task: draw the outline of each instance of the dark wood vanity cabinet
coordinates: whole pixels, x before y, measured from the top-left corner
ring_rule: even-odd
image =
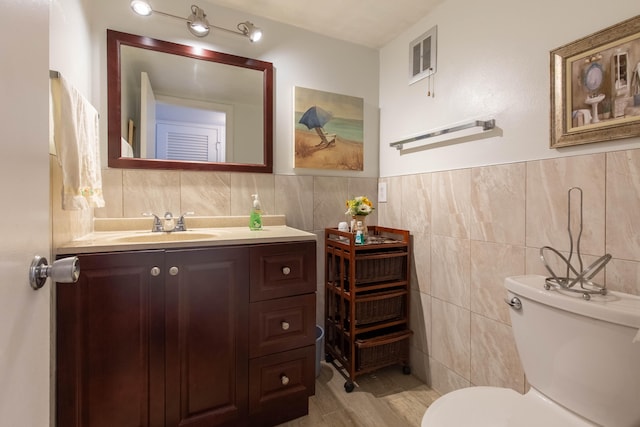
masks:
[[[215,426],[272,425],[306,414],[308,410],[308,396],[314,392],[315,292],[316,287],[315,242],[306,242],[190,249],[119,252],[79,255],[81,274],[77,284],[56,284],[56,421],[58,427],[169,426]],[[251,300],[253,285],[264,283],[267,277],[278,298]]]

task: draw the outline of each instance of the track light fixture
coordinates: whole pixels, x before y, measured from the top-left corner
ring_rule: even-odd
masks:
[[[143,16],[148,16],[153,13],[178,19],[186,22],[188,30],[194,35],[198,37],[203,37],[209,34],[210,29],[214,28],[219,30],[246,37],[252,42],[260,40],[262,36],[262,31],[249,21],[242,22],[237,25],[237,31],[216,26],[209,23],[206,17],[207,16],[203,9],[195,5],[191,5],[191,14],[186,18],[159,11],[152,8],[149,2],[145,0],[131,0],[130,5],[131,9],[137,14]]]

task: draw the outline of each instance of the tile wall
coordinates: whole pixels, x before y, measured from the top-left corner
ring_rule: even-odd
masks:
[[[606,252],[614,257],[596,280],[612,289],[640,295],[640,150],[632,150],[404,176],[380,178],[387,183],[388,202],[379,204],[378,214],[381,225],[410,229],[413,237],[412,328],[414,332],[411,357],[413,372],[441,393],[472,385],[487,385],[508,387],[524,393],[526,382],[512,335],[503,282],[506,276],[524,274],[547,274],[539,256],[540,247],[547,245],[568,252],[568,190],[575,186],[582,188],[584,229],[580,240],[585,266]],[[572,228],[579,223],[579,192],[572,191]]]
[[[547,245],[563,251],[568,251],[567,222],[567,191],[574,186],[582,187],[584,228],[580,245],[587,264],[606,252],[614,257],[597,279],[612,289],[640,295],[640,149],[386,178],[388,203],[378,203],[369,223],[408,229],[412,232],[413,252],[411,315],[414,333],[411,356],[413,372],[441,393],[472,385],[488,385],[509,387],[521,392],[525,391],[526,383],[512,336],[503,283],[505,277],[520,274],[546,274],[538,256],[540,247]],[[248,215],[251,193],[259,192],[266,213],[286,215],[288,225],[318,234],[318,323],[323,324],[323,278],[324,272],[323,229],[344,220],[344,200],[355,195],[366,195],[375,200],[377,195],[377,178],[359,178],[172,171],[151,171],[104,169],[103,184],[107,207],[95,210],[95,217],[136,217],[147,210],[157,213],[195,211],[197,215]],[[54,244],[91,230],[90,219],[86,214],[62,211],[58,208],[60,173],[54,158],[51,163]],[[572,203],[576,213],[580,203],[573,192]],[[579,214],[571,216],[573,225],[578,224]]]

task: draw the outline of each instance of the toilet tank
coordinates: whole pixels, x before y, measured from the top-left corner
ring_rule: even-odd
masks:
[[[588,302],[579,294],[551,289],[544,290],[544,276],[529,275],[506,278],[505,283],[509,300],[516,296],[522,303],[521,309],[509,308],[516,343],[528,383],[548,398],[583,417],[601,426],[640,427],[640,297],[611,291],[605,296],[593,296]]]

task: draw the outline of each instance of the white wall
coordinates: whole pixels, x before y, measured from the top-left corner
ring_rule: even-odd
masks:
[[[272,62],[275,68],[274,113],[274,174],[313,174],[319,172],[306,169],[293,170],[293,87],[300,86],[364,98],[365,109],[365,170],[355,176],[378,177],[378,135],[379,125],[378,102],[378,51],[347,43],[282,24],[211,5],[205,1],[199,2],[212,24],[233,29],[237,23],[249,19],[264,30],[264,38],[258,43],[250,43],[244,38],[214,30],[206,38],[196,39],[185,29],[185,24],[177,20],[157,15],[145,18],[134,15],[130,10],[128,1],[114,2],[105,0],[92,2],[92,35],[94,56],[93,71],[95,90],[100,93],[101,124],[103,147],[106,153],[106,117],[107,105],[106,64],[106,32],[107,28],[206,48]],[[153,4],[156,9],[180,16],[187,16],[192,2],[185,1],[157,0]],[[354,176],[353,172],[335,172],[322,170],[322,175]]]
[[[639,147],[639,138],[612,142],[590,144],[559,150],[549,149],[550,131],[549,51],[639,14],[640,4],[637,0],[626,0],[569,2],[550,0],[531,1],[489,0],[481,2],[462,0],[447,0],[434,11],[380,51],[380,176],[392,176],[606,151]],[[405,138],[473,119],[496,118],[499,136],[402,154],[388,144]],[[427,97],[428,79],[408,86],[408,43],[435,25],[438,25],[437,68],[433,89],[436,97]],[[410,147],[421,146],[414,142]]]

